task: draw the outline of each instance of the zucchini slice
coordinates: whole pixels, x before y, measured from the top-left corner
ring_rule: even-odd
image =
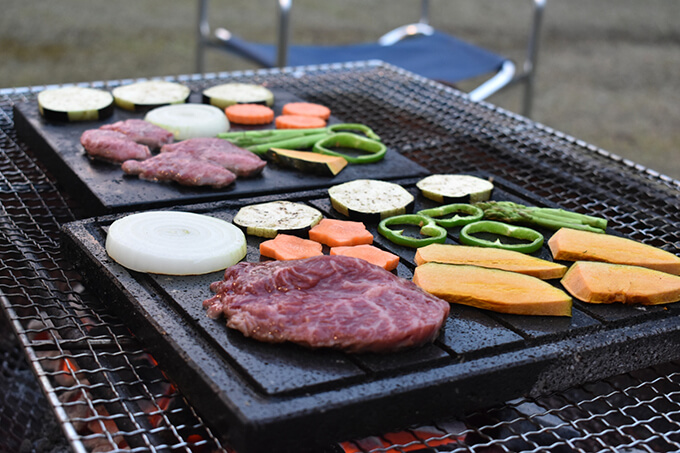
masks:
[[[172,82],[157,80],[144,81],[118,87],[111,90],[117,106],[128,111],[140,112],[144,112],[154,108],[166,105],[186,103],[190,95],[190,89],[182,84]]]
[[[84,121],[94,121],[108,118],[113,114],[114,98],[109,92],[93,88],[77,87],[63,87],[43,91],[38,94],[38,106],[40,114],[45,118],[49,120],[69,122]]]
[[[440,203],[472,203],[489,200],[494,186],[490,181],[477,177],[469,175],[438,174],[436,175],[431,175],[419,181],[416,185],[425,197]]]
[[[240,209],[234,218],[233,223],[245,230],[246,234],[267,238],[274,238],[278,233],[303,236],[315,225],[320,222],[323,217],[320,211],[305,204],[286,201],[276,201],[246,206]]]
[[[341,157],[328,155],[307,151],[302,151],[274,148],[267,150],[266,157],[284,167],[293,168],[306,173],[310,173],[325,176],[335,176],[348,164],[347,160]]]
[[[378,180],[360,179],[330,187],[328,191],[333,208],[351,219],[367,222],[377,222],[388,217],[404,214],[412,210],[414,203],[414,196],[398,184]]]
[[[260,85],[255,84],[237,83],[229,83],[214,86],[203,91],[203,103],[213,105],[220,108],[225,108],[231,105],[238,104],[261,104],[271,107],[274,102],[274,95],[270,90]]]

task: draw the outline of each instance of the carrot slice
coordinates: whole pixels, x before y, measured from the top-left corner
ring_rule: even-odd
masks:
[[[344,246],[332,247],[330,250],[330,255],[341,255],[359,258],[384,268],[389,271],[393,270],[398,266],[399,260],[398,256],[389,252],[380,249],[374,246],[366,244],[354,246]]]
[[[254,125],[268,124],[272,122],[274,118],[274,111],[270,108],[266,106],[258,104],[235,104],[225,108],[225,113],[230,122],[237,124]]]
[[[317,117],[298,115],[281,115],[276,117],[275,124],[277,129],[296,129],[319,128],[326,126],[326,121]]]
[[[292,235],[282,234],[278,234],[275,238],[265,241],[260,244],[260,255],[278,260],[289,260],[302,259],[322,255],[322,245],[317,242]]]
[[[366,228],[362,222],[349,221],[332,219],[322,219],[319,223],[310,229],[309,234],[309,238],[314,241],[333,247],[342,246],[349,246],[365,244],[372,244],[373,240],[373,236]]]
[[[305,102],[292,102],[284,105],[281,112],[285,115],[297,115],[317,117],[325,120],[329,119],[331,112],[329,108],[323,105]]]

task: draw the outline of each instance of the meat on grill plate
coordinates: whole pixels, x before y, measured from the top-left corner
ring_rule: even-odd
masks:
[[[229,170],[212,162],[177,153],[162,153],[143,161],[131,160],[124,161],[121,167],[126,174],[137,175],[142,179],[154,181],[173,181],[186,186],[210,186],[214,188],[223,188],[234,182],[236,175]]]
[[[239,177],[250,177],[260,174],[266,165],[266,161],[263,160],[255,154],[248,150],[241,148],[226,140],[218,138],[193,138],[178,142],[173,144],[165,145],[161,148],[161,153],[181,153],[189,155],[195,158],[211,161],[228,169],[234,173]]]
[[[363,260],[351,257],[326,255],[301,260],[289,261],[273,261],[254,263],[242,262],[227,269],[223,280],[212,284],[210,289],[217,294],[203,303],[209,317],[217,318],[223,313],[227,319],[227,326],[240,331],[246,336],[262,341],[275,343],[288,341],[312,348],[335,348],[350,352],[389,352],[420,345],[434,340],[449,313],[449,303],[426,293],[411,282]]]
[[[81,136],[80,140],[81,144],[89,156],[111,162],[119,163],[130,159],[143,160],[150,157],[151,153],[148,147],[135,142],[123,133],[111,130],[91,129],[84,132]]]
[[[162,146],[174,142],[174,134],[171,132],[147,121],[140,119],[129,119],[122,121],[118,121],[114,123],[101,126],[100,129],[116,131],[124,134],[137,143],[147,146],[151,149],[158,149]]]

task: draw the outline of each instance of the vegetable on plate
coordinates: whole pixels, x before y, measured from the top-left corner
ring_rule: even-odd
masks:
[[[300,115],[278,115],[275,120],[275,125],[277,129],[298,129],[321,128],[326,126],[326,122],[324,119],[316,117]]]
[[[316,117],[326,120],[330,119],[331,112],[329,108],[323,105],[314,103],[304,102],[291,102],[285,104],[282,109],[282,114],[287,115],[296,115]]]
[[[111,116],[114,110],[114,99],[110,92],[92,88],[71,86],[45,90],[39,93],[37,97],[39,112],[47,120],[68,122],[87,121],[93,121],[105,119]]]
[[[606,219],[586,215],[560,209],[534,207],[530,207],[507,201],[488,201],[474,204],[483,210],[485,219],[514,223],[520,223],[555,230],[565,227],[601,233],[605,232],[607,224]]]
[[[237,263],[245,257],[247,245],[243,232],[229,222],[209,216],[194,213],[174,211],[150,211],[126,216],[115,221],[110,225],[105,242],[105,249],[112,259],[123,266],[134,271],[173,275],[199,275],[224,269]]]
[[[432,244],[418,249],[415,255],[415,261],[418,266],[430,262],[435,262],[449,264],[465,264],[516,272],[539,278],[543,280],[562,278],[568,268],[564,265],[515,251],[492,248],[447,244]]]
[[[274,112],[270,107],[259,104],[235,104],[225,108],[225,113],[230,123],[246,125],[263,125],[271,123],[274,118]]]
[[[377,222],[388,217],[404,214],[412,210],[414,202],[414,196],[401,186],[391,182],[369,179],[358,179],[330,187],[328,191],[332,206],[337,211],[353,220]]]
[[[484,214],[482,210],[474,205],[468,204],[457,203],[419,211],[418,214],[427,216],[433,218],[438,225],[447,228],[462,226],[482,219]],[[457,214],[462,213],[462,215]]]
[[[447,235],[446,229],[437,225],[434,219],[420,214],[404,214],[383,219],[378,226],[378,232],[383,236],[392,242],[403,246],[416,248],[435,243],[441,243],[445,242]],[[404,229],[395,230],[388,227],[392,225],[413,225],[417,226],[422,237],[415,237],[404,235]]]
[[[313,151],[317,153],[342,157],[352,164],[361,164],[374,163],[383,159],[386,153],[387,149],[382,142],[348,132],[336,132],[316,142],[313,147]],[[359,151],[361,155],[355,156],[335,150],[335,148],[351,149]]]
[[[315,256],[323,255],[322,248],[322,244],[308,239],[304,239],[297,236],[286,234],[277,234],[275,238],[264,241],[260,245],[260,255],[277,260],[291,260],[309,258]]]
[[[588,232],[566,228],[561,228],[551,237],[548,244],[554,259],[569,261],[600,261],[618,264],[634,265],[661,271],[680,276],[680,257],[661,249],[634,240],[612,235]]]
[[[259,104],[271,107],[274,103],[274,95],[270,90],[263,86],[255,84],[241,83],[227,83],[218,85],[205,89],[202,93],[203,103],[215,106],[222,109],[235,104]]]
[[[173,82],[158,80],[150,80],[148,81],[142,81],[117,87],[112,90],[112,94],[118,107],[129,111],[138,112],[144,112],[157,107],[174,104],[182,104],[188,101],[191,91],[187,86]]]
[[[321,220],[318,224],[312,227],[309,231],[309,239],[331,247],[344,246],[351,246],[365,244],[372,244],[373,240],[373,235],[368,231],[363,223],[354,221],[331,219],[325,219]]]
[[[417,186],[425,197],[440,203],[473,203],[488,200],[493,190],[494,186],[490,181],[474,176],[469,175],[447,174],[434,174],[426,177],[417,182]]]
[[[323,217],[320,211],[305,204],[281,200],[245,206],[240,209],[233,220],[234,224],[245,230],[247,234],[268,238],[273,238],[280,233],[289,234],[300,236],[307,233],[309,229],[321,221]]]
[[[544,238],[542,234],[532,229],[505,224],[500,222],[483,220],[466,225],[460,230],[459,240],[464,244],[472,246],[501,248],[499,249],[511,250],[523,253],[532,253],[540,249],[544,242]],[[490,235],[493,239],[489,239],[476,235],[480,233]],[[500,239],[505,236],[505,240]]]
[[[399,257],[396,255],[378,248],[372,245],[362,244],[363,245],[349,246],[344,246],[332,247],[330,250],[330,255],[340,255],[349,256],[362,259],[366,261],[381,267],[389,271],[396,269],[399,263]]]
[[[201,104],[175,104],[156,108],[149,111],[146,115],[144,119],[149,122],[165,129],[173,133],[176,140],[180,141],[192,138],[215,137],[219,134],[226,132],[229,128],[229,122],[224,112],[220,109],[213,106]]]
[[[571,316],[572,300],[568,294],[547,282],[531,276],[509,271],[466,265],[458,265],[430,262],[416,267],[413,278],[413,282],[427,292],[451,303],[461,304],[502,313],[526,315],[559,316]]]
[[[628,265],[589,261],[580,261],[573,264],[562,279],[561,283],[570,294],[576,298],[585,302],[606,304],[615,303],[653,305],[669,303],[680,301],[680,276],[675,275],[651,269]]]
[[[325,176],[334,176],[347,166],[348,162],[344,158],[337,156],[324,155],[308,151],[303,151],[275,148],[270,148],[266,154],[267,158],[275,162],[283,167],[293,168],[301,171],[307,173],[317,174]]]

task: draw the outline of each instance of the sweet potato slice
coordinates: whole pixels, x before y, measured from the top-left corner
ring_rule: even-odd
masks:
[[[624,265],[590,261],[577,262],[571,266],[561,281],[566,290],[574,297],[587,303],[614,303],[654,305],[680,301],[680,277],[663,272],[637,266]]]
[[[567,269],[564,265],[541,259],[519,252],[494,248],[485,248],[469,246],[438,243],[419,248],[416,253],[415,260],[418,265],[428,262],[435,262],[451,264],[465,264],[516,272],[543,279],[554,279],[563,277]]]
[[[526,315],[571,316],[572,298],[563,291],[540,279],[519,273],[468,265],[457,265],[429,262],[417,267],[414,273],[413,282],[424,290],[451,303],[467,305],[498,312]]]
[[[554,259],[570,261],[599,261],[617,264],[624,264],[644,267],[661,271],[680,276],[680,258],[673,254],[664,250],[626,238],[610,235],[577,230],[566,228],[562,228],[551,237],[548,244]]]

